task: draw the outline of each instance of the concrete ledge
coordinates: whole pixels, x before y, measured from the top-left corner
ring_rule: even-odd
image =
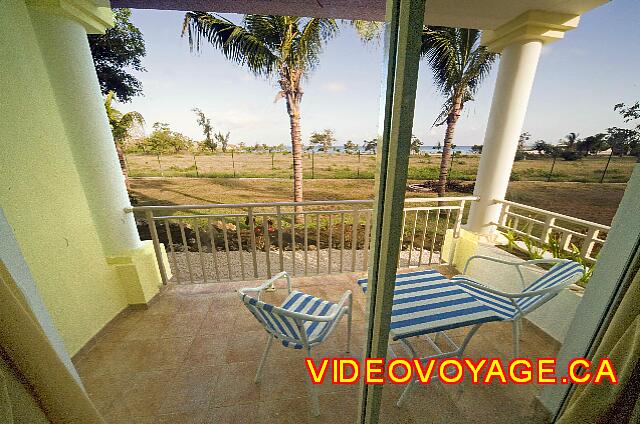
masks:
[[[115,268],[119,278],[120,282],[124,288],[129,305],[137,305],[141,304],[146,305],[159,291],[162,284],[162,280],[155,254],[152,241],[143,241],[141,248],[126,252],[116,256],[107,257],[107,263]],[[167,258],[165,253],[163,259]]]

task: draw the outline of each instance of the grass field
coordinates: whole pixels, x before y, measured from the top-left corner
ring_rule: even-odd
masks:
[[[127,165],[131,176],[197,177],[220,178],[232,177],[253,178],[292,178],[292,164],[291,155],[287,153],[241,154],[220,153],[213,155],[200,155],[196,156],[184,154],[165,156],[127,154]],[[303,164],[305,179],[374,179],[375,155],[323,154],[305,154]],[[599,182],[608,158],[603,155],[570,162],[559,159],[556,163],[551,181]],[[536,158],[515,162],[511,177],[512,181],[546,181],[553,161],[549,158]],[[414,180],[437,179],[440,157],[436,155],[430,156],[415,156],[410,159],[409,178]],[[479,155],[467,155],[454,158],[451,173],[452,179],[474,180],[478,169]],[[635,161],[633,157],[613,157],[604,182],[627,182],[631,174]]]
[[[285,179],[205,178],[131,178],[131,192],[139,204],[192,204],[290,201],[292,197],[292,181]],[[626,184],[605,183],[605,184],[553,182],[552,183],[516,181],[510,184],[507,197],[510,200],[576,217],[609,225],[621,199]],[[373,198],[374,180],[356,179],[326,180],[316,179],[304,181],[305,200],[340,200]],[[407,197],[428,197],[434,194],[416,193],[407,193]]]

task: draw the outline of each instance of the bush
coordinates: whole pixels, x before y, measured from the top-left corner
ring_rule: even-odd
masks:
[[[576,161],[583,158],[584,154],[580,152],[578,152],[574,150],[565,150],[560,153],[560,156],[566,161]]]

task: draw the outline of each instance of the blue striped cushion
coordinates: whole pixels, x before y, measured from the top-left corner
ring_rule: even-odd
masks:
[[[271,334],[282,341],[283,346],[299,349],[304,347],[301,343],[291,342],[288,338],[302,343],[302,336],[294,319],[282,314],[272,305],[258,300],[245,294],[243,301],[252,314],[265,328]],[[332,314],[338,306],[334,303],[294,290],[284,301],[280,307],[289,311],[313,315],[326,316]],[[304,321],[302,324],[308,344],[320,343],[327,335],[331,322]]]
[[[566,262],[558,264],[554,266],[542,276],[536,280],[526,288],[522,292],[530,292],[549,288],[556,285],[565,283],[569,280],[576,281],[580,278],[579,275],[584,275],[584,267],[580,264],[574,261],[566,261]],[[519,306],[523,309],[528,309],[541,299],[542,295],[520,299],[518,301]]]
[[[472,325],[478,323],[501,320],[501,316],[492,309],[469,294],[433,269],[396,275],[391,323],[392,336],[394,340],[450,329]],[[365,293],[367,289],[367,279],[362,279],[357,281]]]
[[[295,312],[319,316],[327,316],[332,314],[338,307],[335,303],[297,291],[293,291],[285,300],[281,306],[284,309]],[[322,341],[326,335],[330,327],[331,322],[304,321],[303,326],[309,343],[316,343]]]
[[[516,314],[517,310],[511,301],[507,298],[490,293],[478,288],[469,286],[464,284],[459,284],[460,288],[490,308],[494,310],[495,313],[505,320],[513,318]],[[452,277],[451,281],[456,284],[470,281],[475,283],[479,283],[477,281],[469,279],[463,275],[459,275]]]
[[[546,289],[556,285],[565,283],[569,280],[575,280],[578,275],[584,273],[583,266],[573,261],[567,261],[555,265],[543,275],[537,279],[523,290],[523,293]],[[501,296],[486,292],[481,289],[462,284],[459,286],[466,292],[470,294],[487,306],[491,308],[504,319],[511,319],[515,317],[517,310],[510,299]],[[538,302],[545,300],[547,295],[543,294],[541,295],[515,299],[516,303],[524,312],[536,306]],[[478,282],[470,279],[462,274],[452,277],[451,281],[455,283],[464,283],[466,281]]]

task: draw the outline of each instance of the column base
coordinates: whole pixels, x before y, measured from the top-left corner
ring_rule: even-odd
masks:
[[[120,282],[125,290],[127,300],[130,305],[147,305],[151,300],[159,291],[163,284],[161,275],[156,258],[152,241],[143,241],[141,247],[115,256],[111,256],[107,257],[107,263],[116,269]],[[166,269],[170,274],[170,270],[166,253],[163,246],[161,244],[162,258]],[[170,278],[171,274],[166,277]]]
[[[480,245],[503,245],[507,244],[507,240],[500,232],[496,232],[489,234],[477,233],[461,228],[458,238],[454,237],[453,229],[446,230],[442,251],[442,257],[448,264],[453,266],[462,272],[467,261],[472,256],[478,254]]]
[[[456,267],[461,273],[467,261],[472,256],[477,254],[481,236],[477,234],[464,229],[460,229],[458,237],[454,237],[454,233],[453,229],[446,230],[446,232],[442,250],[442,258],[450,265]]]

